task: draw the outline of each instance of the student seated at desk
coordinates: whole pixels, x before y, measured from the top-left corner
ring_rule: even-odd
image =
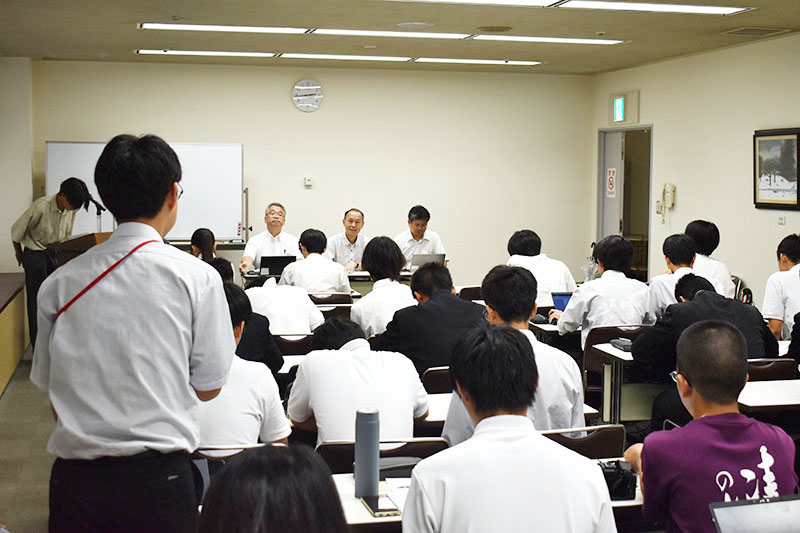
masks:
[[[200,446],[245,445],[261,442],[278,442],[287,443],[291,428],[285,415],[275,379],[264,365],[234,356],[230,368],[226,385],[217,397],[200,405]],[[252,312],[250,302],[242,289],[232,283],[224,283],[224,289],[233,328],[234,338],[238,344]],[[224,457],[236,454],[237,450],[203,451],[207,456]]]
[[[382,334],[397,310],[417,304],[410,288],[399,282],[400,273],[405,263],[405,259],[400,249],[394,241],[388,237],[380,236],[372,239],[366,246],[362,260],[362,266],[369,274],[374,283],[371,292],[361,298],[352,305],[350,319],[359,325],[368,337]]]
[[[363,213],[360,209],[352,208],[346,211],[342,221],[345,231],[334,235],[328,239],[327,247],[324,256],[344,266],[348,273],[352,272],[360,268],[364,250],[369,239],[361,233],[365,222]]]
[[[729,270],[725,263],[710,257],[719,244],[720,236],[717,226],[712,222],[701,220],[696,220],[689,223],[686,227],[684,233],[692,238],[695,244],[696,257],[692,268],[694,273],[711,281],[719,283],[721,288],[718,292],[728,298],[735,298],[735,287]]]
[[[545,254],[541,252],[541,238],[532,230],[521,230],[515,232],[508,241],[507,248],[510,257],[506,265],[526,268],[533,274],[537,282],[537,295],[536,304],[540,307],[553,307],[552,292],[574,292],[577,286],[569,269],[563,262],[550,258]]]
[[[509,327],[488,325],[472,329],[454,347],[450,370],[455,389],[475,426],[475,433],[470,439],[421,461],[412,471],[411,483],[403,512],[403,531],[409,533],[423,532],[460,533],[465,531],[514,533],[536,531],[565,533],[616,532],[608,489],[600,469],[596,463],[542,436],[525,414],[531,404],[538,402],[537,381],[542,382],[538,374],[535,355],[530,343],[517,331]]]
[[[355,418],[357,409],[367,407],[378,408],[380,417],[380,440],[405,439],[413,437],[413,421],[427,417],[428,396],[411,361],[400,353],[372,351],[360,327],[349,320],[333,316],[314,332],[313,349],[301,362],[289,397],[287,411],[294,425],[301,429],[318,432],[317,443],[340,440],[353,441],[355,437]]]
[[[633,247],[630,241],[622,236],[613,235],[604,238],[594,247],[593,258],[597,263],[600,277],[583,284],[576,289],[563,312],[552,309],[549,314],[550,321],[557,320],[558,333],[562,335],[582,327],[581,336],[581,346],[584,347],[589,331],[595,327],[645,324],[654,321],[649,317],[650,295],[647,285],[637,280],[629,278],[625,274],[629,269],[633,260]]]
[[[431,216],[429,211],[423,205],[416,205],[409,210],[408,217],[408,229],[397,235],[394,240],[400,248],[405,258],[405,267],[410,266],[413,255],[420,254],[446,254],[446,252],[441,239],[437,233],[431,230],[427,230],[427,226]]]
[[[254,311],[267,317],[269,321],[269,327],[271,335],[308,335],[325,321],[321,312],[309,297],[305,289],[288,285],[278,286],[274,278],[263,277],[251,283],[245,292],[250,300]]]
[[[549,345],[539,342],[528,328],[528,322],[536,312],[537,281],[529,271],[521,267],[496,266],[484,278],[481,288],[490,324],[507,325],[519,331],[532,347],[538,370],[537,400],[528,406],[527,414],[537,430],[558,429],[584,426],[582,375],[576,363],[569,355]],[[475,426],[459,396],[454,396],[451,401],[442,435],[452,446],[470,438],[475,430]]]
[[[307,229],[300,235],[299,248],[304,260],[291,263],[284,268],[280,280],[279,285],[290,285],[302,287],[310,294],[350,293],[350,286],[345,267],[320,254],[325,252],[327,244],[326,236],[322,231],[314,229]]]
[[[762,314],[768,321],[768,326],[778,340],[791,338],[795,315],[800,311],[800,234],[790,234],[781,241],[777,249],[777,254],[779,271],[769,277],[766,286]]]
[[[210,264],[216,259],[216,251],[217,245],[214,234],[210,229],[204,228],[199,228],[193,232],[191,239],[191,254]],[[232,263],[226,260],[222,259],[228,266],[231,270],[230,275],[230,281],[233,281],[234,272]],[[218,262],[216,268],[220,267],[223,263]],[[224,280],[229,277],[227,274],[223,276]]]
[[[298,259],[302,259],[298,246],[298,238],[282,230],[286,219],[286,209],[281,203],[273,202],[266,207],[264,220],[267,226],[267,230],[252,237],[247,242],[239,267],[240,272],[244,274],[252,268],[259,270],[261,258],[265,256],[276,256],[295,255]]]
[[[748,380],[747,345],[739,329],[727,322],[709,320],[693,324],[681,335],[677,349],[677,371],[673,374],[681,400],[694,419],[684,427],[650,434],[642,444],[634,445],[625,452],[625,458],[641,476],[643,496],[643,517],[651,521],[666,521],[666,530],[702,533],[716,532],[709,509],[709,503],[795,494],[798,479],[794,471],[795,446],[791,439],[782,429],[750,418],[739,413],[737,398]]]

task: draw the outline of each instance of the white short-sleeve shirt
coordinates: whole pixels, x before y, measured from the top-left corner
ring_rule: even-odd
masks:
[[[398,281],[387,279],[377,280],[373,285],[372,291],[355,302],[351,308],[351,320],[358,324],[368,337],[382,334],[386,329],[387,324],[393,319],[394,314],[397,310],[417,304],[409,286],[402,284]]]
[[[121,223],[110,238],[56,270],[41,287],[38,300],[39,329],[30,380],[48,395],[59,419],[47,445],[51,454],[67,459],[92,459],[104,456],[129,456],[153,449],[164,453],[195,450],[199,442],[199,401],[194,390],[214,390],[225,385],[235,345],[220,276],[210,265],[163,242],[161,236],[149,224]],[[151,239],[155,241],[136,250],[57,318],[57,311],[108,268],[136,246]]]
[[[270,334],[275,335],[296,335],[309,334],[324,322],[324,318],[321,312],[309,297],[305,289],[299,287],[284,285],[278,286],[274,278],[269,278],[262,287],[253,287],[245,291],[251,303],[253,312],[266,316],[270,323]]]
[[[650,289],[650,303],[651,305],[650,316],[656,319],[661,318],[669,305],[677,303],[675,295],[675,288],[678,280],[687,274],[692,273],[698,275],[693,268],[687,267],[680,267],[672,273],[659,274],[651,279],[649,287]],[[716,293],[721,294],[723,289],[721,283],[716,279],[705,278],[712,284]]]
[[[360,264],[362,260],[364,250],[370,239],[359,233],[355,243],[350,243],[345,233],[343,232],[334,235],[327,240],[327,247],[324,256],[346,267],[349,263],[355,263]]]
[[[404,439],[413,437],[413,419],[423,416],[428,411],[428,397],[412,362],[404,355],[393,352],[371,351],[366,339],[354,339],[342,346],[341,350],[327,350],[313,351],[303,358],[291,391],[287,412],[292,419],[301,422],[314,416],[318,430],[318,443],[338,440],[353,441],[355,437],[355,423],[356,411],[361,408],[377,408],[379,412],[381,440]]]
[[[410,265],[412,256],[416,254],[446,254],[445,248],[439,235],[435,232],[431,230],[426,230],[421,239],[417,242],[413,237],[411,232],[408,228],[394,238],[404,255],[406,259],[406,265]]]
[[[528,418],[514,415],[500,415],[486,418],[478,422],[473,438],[423,460],[413,468],[410,488],[402,514],[403,531],[407,533],[517,532],[528,531],[571,533],[610,533],[616,530],[608,489],[601,470],[596,463],[543,436],[536,431]]]
[[[257,270],[260,266],[261,258],[265,256],[293,256],[302,259],[298,244],[299,238],[284,231],[273,237],[267,230],[251,237],[246,244],[243,256],[253,257],[253,268]]]
[[[349,281],[345,267],[317,253],[311,253],[305,259],[291,263],[284,268],[278,285],[290,285],[304,288],[309,294],[350,293]]]
[[[545,253],[541,253],[535,256],[512,255],[506,263],[510,266],[517,266],[525,268],[533,274],[537,282],[537,293],[536,304],[541,307],[553,307],[552,292],[572,292],[578,287],[568,267],[561,261],[550,258]]]
[[[773,319],[783,321],[781,339],[790,339],[796,313],[800,312],[800,263],[787,271],[773,273],[768,279],[766,286],[762,315],[767,320]]]
[[[697,275],[703,277],[716,286],[715,281],[719,284],[720,290],[717,292],[728,298],[735,298],[735,286],[732,280],[730,271],[726,265],[720,261],[698,253],[695,258],[695,261],[692,267],[693,272]]]

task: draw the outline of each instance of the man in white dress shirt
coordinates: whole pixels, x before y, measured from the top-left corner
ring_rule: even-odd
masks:
[[[537,293],[536,304],[540,307],[550,307],[554,306],[552,296],[552,292],[572,292],[578,287],[568,267],[561,261],[550,258],[545,254],[541,252],[541,238],[532,230],[521,230],[514,233],[508,241],[507,249],[510,257],[506,265],[523,267],[531,271],[537,282]]]
[[[364,214],[360,209],[352,208],[346,212],[342,221],[345,231],[334,235],[328,239],[327,249],[324,255],[330,259],[344,266],[347,272],[349,273],[361,268],[360,265],[365,247],[369,239],[360,233],[364,226]]]
[[[773,273],[768,279],[766,286],[762,315],[768,322],[768,326],[777,339],[791,339],[791,334],[794,323],[794,317],[800,310],[800,234],[790,234],[780,242],[777,251],[779,272]]]
[[[261,258],[267,256],[280,256],[293,255],[300,259],[302,257],[298,248],[298,238],[282,230],[286,219],[286,209],[281,203],[273,202],[266,207],[264,220],[267,226],[267,230],[250,238],[247,243],[240,263],[239,270],[243,274],[252,268],[259,270]]]
[[[539,377],[533,351],[529,342],[513,328],[489,325],[469,332],[454,349],[450,370],[455,387],[476,427],[472,438],[423,460],[413,470],[402,518],[404,533],[427,532],[460,533],[465,531],[595,533],[616,531],[609,493],[601,470],[596,463],[542,436],[525,414],[529,404],[539,402],[536,384]]]
[[[694,241],[696,254],[695,261],[692,267],[694,274],[709,280],[716,280],[721,286],[721,294],[727,298],[736,298],[734,285],[728,267],[721,261],[710,257],[719,244],[720,236],[717,226],[712,222],[701,220],[696,220],[689,223],[685,229],[685,234],[689,235]]]
[[[557,320],[558,331],[562,335],[582,327],[581,336],[581,346],[584,347],[589,332],[593,327],[647,324],[655,321],[650,316],[650,293],[647,285],[637,280],[629,278],[624,274],[630,269],[633,259],[633,247],[630,241],[619,235],[604,237],[594,248],[593,257],[597,264],[600,277],[582,284],[573,294],[563,312],[553,309],[549,315],[551,322]]]
[[[507,325],[521,332],[532,346],[539,376],[536,401],[529,405],[526,413],[537,430],[558,429],[584,426],[582,375],[576,363],[568,354],[538,341],[528,327],[528,322],[536,312],[537,281],[529,271],[521,267],[496,266],[485,276],[481,287],[489,322],[496,325]],[[459,396],[454,396],[451,401],[442,435],[452,446],[472,437],[475,426]]]
[[[394,240],[400,248],[406,260],[406,267],[410,266],[413,255],[422,254],[447,254],[441,239],[437,233],[431,230],[427,230],[427,226],[431,216],[429,211],[421,205],[416,205],[409,210],[408,217],[408,225],[409,229],[397,235]]]
[[[262,277],[245,291],[251,303],[253,311],[268,318],[270,333],[274,335],[308,335],[325,321],[321,312],[309,297],[304,288],[286,285],[278,286],[275,278]],[[263,279],[263,285],[258,285]]]
[[[284,268],[279,284],[303,287],[310,294],[350,293],[350,286],[345,268],[340,264],[322,255],[325,251],[327,240],[325,235],[322,231],[314,229],[308,229],[302,232],[299,242],[299,248],[304,260],[291,263]]]

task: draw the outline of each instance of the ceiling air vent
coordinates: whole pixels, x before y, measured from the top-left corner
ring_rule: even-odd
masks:
[[[752,36],[757,37],[764,37],[777,35],[789,32],[789,29],[771,28],[747,27],[743,27],[738,29],[722,32],[723,35]]]

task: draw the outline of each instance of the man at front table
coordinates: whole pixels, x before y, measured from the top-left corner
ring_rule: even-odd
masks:
[[[364,226],[364,215],[362,211],[356,208],[351,208],[346,212],[342,221],[345,231],[334,235],[328,239],[327,245],[327,249],[324,256],[344,266],[348,273],[361,268],[360,265],[364,251],[369,239],[360,233]]]
[[[421,205],[416,205],[410,209],[408,216],[408,225],[409,229],[397,235],[394,240],[397,243],[406,259],[406,267],[409,268],[413,255],[420,254],[446,254],[446,252],[441,239],[436,232],[427,230],[427,226],[431,216],[429,211]]]
[[[281,203],[273,202],[266,207],[264,220],[267,226],[267,230],[254,236],[248,240],[240,263],[239,270],[243,274],[252,268],[259,269],[261,257],[268,256],[276,256],[295,255],[298,259],[302,259],[298,247],[298,238],[282,230],[285,223],[286,209]]]

